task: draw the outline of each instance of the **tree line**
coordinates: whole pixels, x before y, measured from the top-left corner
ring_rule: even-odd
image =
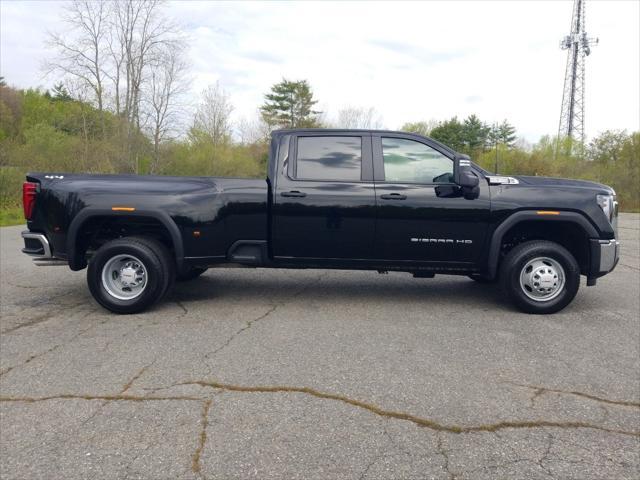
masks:
[[[122,124],[128,120],[95,104],[75,98],[62,83],[57,85],[50,91],[20,90],[8,86],[0,79],[0,209],[15,209],[19,206],[21,184],[27,171],[108,173],[151,173],[171,175],[208,175],[260,177],[265,176],[269,133],[274,128],[318,127],[357,128],[381,128],[381,120],[373,108],[349,107],[340,110],[335,122],[323,120],[322,113],[313,109],[316,103],[308,82],[281,81],[267,93],[258,118],[253,121],[232,122],[233,106],[228,95],[216,84],[206,89],[184,135],[159,141],[143,130]],[[564,145],[569,141],[546,136],[534,145],[527,145],[517,139],[515,128],[506,121],[492,125],[483,122],[474,114],[461,121],[456,118],[405,123],[399,129],[431,137],[469,155],[483,168],[503,174],[545,175],[587,179],[612,185],[618,193],[623,210],[640,211],[640,132],[607,131],[600,134],[581,150]],[[123,157],[123,143],[132,139],[131,157]]]

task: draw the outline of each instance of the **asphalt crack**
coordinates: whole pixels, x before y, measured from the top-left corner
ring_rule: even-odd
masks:
[[[74,394],[60,394],[56,395],[33,397],[21,396],[23,397],[0,396],[0,402],[13,402],[32,403],[56,400],[83,400],[126,401],[137,402],[160,401],[195,401],[202,402],[204,398],[188,396],[152,396],[122,395],[121,394],[113,395]]]
[[[327,273],[322,273],[315,280],[305,285],[282,302],[270,306],[268,310],[262,314],[245,322],[245,325],[230,336],[223,345],[205,355],[204,358],[208,359],[216,355],[225,349],[239,336],[249,329],[256,323],[268,317],[278,309],[284,306],[303,293],[312,286],[320,282]]]
[[[6,368],[0,372],[0,377],[8,373],[16,368],[22,367],[29,364],[31,362],[36,359],[53,352],[64,346],[69,344],[82,335],[92,329],[95,328],[96,324],[92,324],[92,325],[82,330],[68,340],[59,344],[57,344],[42,352],[30,356],[23,362],[19,364]]]
[[[195,451],[192,456],[192,461],[191,466],[192,472],[202,478],[204,478],[201,471],[202,466],[201,463],[201,456],[207,441],[207,429],[209,424],[208,417],[209,412],[212,402],[211,398],[203,402],[203,407],[201,417],[201,429],[196,450]]]
[[[135,381],[137,381],[147,370],[149,368],[155,363],[155,359],[154,361],[148,364],[143,367],[125,384],[123,386],[119,394],[123,394],[131,388]]]
[[[456,480],[456,475],[450,468],[450,461],[448,453],[445,449],[442,442],[442,436],[438,431],[437,436],[437,443],[436,448],[438,453],[443,457],[444,461],[444,468],[448,475],[450,480]]]
[[[184,385],[196,385],[231,392],[254,393],[297,393],[304,394],[318,398],[338,401],[353,406],[364,409],[382,417],[407,421],[434,431],[458,434],[463,433],[488,432],[495,432],[507,429],[522,429],[545,428],[573,429],[582,428],[592,429],[617,434],[640,437],[640,432],[628,430],[609,428],[582,421],[568,422],[544,420],[518,421],[503,421],[472,426],[446,425],[430,419],[417,416],[409,413],[387,410],[373,404],[362,401],[338,394],[325,392],[308,387],[280,386],[247,386],[228,384],[212,381],[192,381],[179,383],[173,386]]]
[[[382,454],[378,453],[378,454],[374,456],[372,460],[367,464],[365,468],[361,474],[358,478],[358,480],[364,480],[368,475],[369,470],[384,456]]]
[[[549,468],[544,465],[544,462],[548,460],[553,446],[553,437],[550,433],[548,436],[547,443],[545,450],[540,458],[537,462],[538,465],[548,476],[553,477],[552,473]]]
[[[33,326],[38,324],[43,323],[54,318],[62,313],[68,314],[70,311],[75,309],[81,306],[86,305],[87,301],[83,301],[69,305],[60,305],[60,308],[52,312],[48,311],[44,313],[33,318],[27,322],[16,325],[0,332],[3,335],[11,333],[23,328]]]
[[[505,382],[512,385],[533,390],[534,392],[530,400],[532,408],[533,407],[537,398],[545,394],[552,393],[576,396],[594,401],[612,405],[636,408],[640,408],[640,402],[627,401],[621,400],[614,400],[578,391],[557,389],[550,388],[539,386],[523,384],[512,382]]]
[[[275,311],[281,305],[273,305],[268,311],[264,313],[259,316],[247,321],[245,325],[229,337],[225,343],[216,349],[211,352],[207,353],[204,358],[207,359],[214,356],[229,346],[234,340],[238,336],[253,326],[253,324],[267,317]]]
[[[188,314],[188,310],[181,301],[175,301],[175,303],[183,312],[180,318]]]

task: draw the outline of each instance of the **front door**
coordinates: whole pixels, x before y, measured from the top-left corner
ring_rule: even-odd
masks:
[[[480,181],[480,195],[474,199],[465,199],[460,189],[453,182],[453,154],[436,143],[418,136],[397,134],[372,136],[377,203],[377,220],[374,250],[378,259],[402,261],[461,263],[461,267],[477,262],[483,249],[490,213],[490,200],[487,183]]]
[[[273,256],[278,259],[317,259],[340,263],[344,260],[370,259],[373,252],[373,245],[375,221],[375,189],[373,181],[370,134],[351,133],[309,132],[291,136],[286,164],[278,168],[276,189],[274,198],[272,240]]]

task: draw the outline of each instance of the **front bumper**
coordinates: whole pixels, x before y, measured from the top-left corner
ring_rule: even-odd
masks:
[[[607,240],[591,239],[591,271],[589,276],[596,278],[604,275],[613,271],[619,260],[620,250],[620,242],[615,239]]]

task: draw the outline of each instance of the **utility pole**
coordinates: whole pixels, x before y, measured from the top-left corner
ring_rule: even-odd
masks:
[[[598,44],[598,38],[588,37],[585,28],[585,0],[574,0],[573,10],[570,34],[564,37],[560,44],[561,49],[568,51],[558,135],[559,140],[566,137],[578,142],[582,147],[585,139],[584,124],[585,63],[585,59],[591,52],[591,46]]]

